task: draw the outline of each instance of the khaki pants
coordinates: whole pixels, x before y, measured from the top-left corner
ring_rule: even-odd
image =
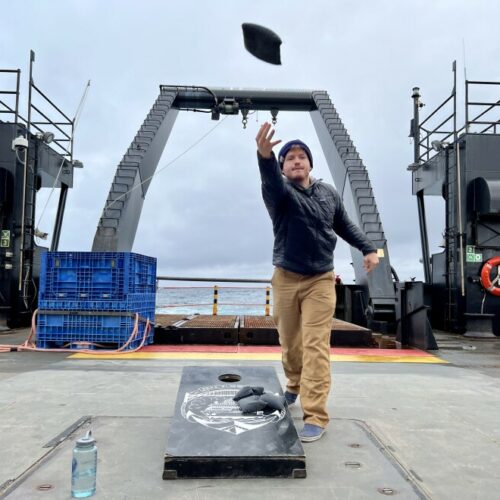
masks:
[[[283,368],[288,379],[287,390],[300,395],[305,422],[325,428],[329,421],[326,406],[331,383],[330,348],[330,340],[332,321],[336,300],[334,277],[333,271],[311,276],[294,273],[277,267],[272,277],[273,293],[273,316],[278,330],[282,353]]]

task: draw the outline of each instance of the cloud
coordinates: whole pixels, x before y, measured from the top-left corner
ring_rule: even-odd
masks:
[[[465,41],[468,77],[489,80],[500,80],[500,70],[490,64],[498,56],[497,22],[500,6],[487,1],[443,0],[436,2],[345,2],[317,1],[307,9],[301,1],[275,2],[248,0],[228,3],[223,1],[174,3],[155,0],[140,4],[130,1],[52,1],[50,11],[36,0],[27,0],[13,6],[11,19],[0,29],[0,47],[3,67],[21,68],[26,79],[29,49],[36,50],[34,81],[64,110],[73,116],[87,79],[93,80],[76,134],[75,155],[86,167],[75,174],[75,186],[69,194],[60,248],[89,250],[116,167],[158,94],[160,84],[191,84],[224,87],[304,89],[327,89],[367,167],[386,235],[392,262],[401,277],[422,276],[416,200],[411,193],[411,175],[405,169],[412,160],[413,147],[407,136],[412,113],[411,88],[420,85],[427,112],[442,101],[452,89],[451,61],[459,61],[459,93],[463,96],[463,46]],[[230,117],[201,143],[154,178],[145,201],[133,250],[158,257],[159,269],[172,273],[267,276],[271,274],[272,227],[261,199],[254,140],[259,124],[268,118],[267,112],[251,115],[247,129],[243,130],[240,117]],[[275,30],[282,39],[282,66],[265,65],[244,51],[241,30],[242,22],[256,22]],[[299,136],[311,146],[315,159],[314,175],[332,180],[312,124],[306,114],[281,112],[278,117],[277,135],[284,140]],[[190,147],[215,124],[206,115],[180,113],[158,168]],[[444,220],[442,201],[428,200],[428,220],[432,252],[437,251]],[[348,248],[339,244],[336,260],[337,273],[353,277]],[[52,224],[57,195],[44,217],[49,228]],[[25,109],[27,95],[23,92],[22,105]]]

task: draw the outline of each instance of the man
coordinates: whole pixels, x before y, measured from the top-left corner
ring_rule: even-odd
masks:
[[[264,202],[272,220],[274,236],[273,262],[275,269],[272,280],[273,290],[273,315],[277,326],[282,352],[283,369],[288,379],[285,397],[288,404],[294,404],[299,393],[304,416],[304,426],[299,435],[303,442],[315,441],[323,435],[329,419],[326,407],[331,381],[330,358],[330,342],[331,326],[336,302],[333,267],[333,253],[338,235],[363,253],[365,271],[370,272],[379,262],[375,246],[348,217],[339,194],[332,186],[312,178],[310,172],[313,166],[311,150],[300,140],[291,141],[282,146],[277,162],[272,149],[282,141],[273,139],[274,131],[269,123],[265,123],[260,129],[256,138]]]

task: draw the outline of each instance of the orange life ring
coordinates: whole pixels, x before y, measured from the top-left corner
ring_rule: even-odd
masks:
[[[492,258],[485,262],[481,270],[480,280],[481,284],[485,289],[487,291],[493,295],[500,296],[500,273],[492,282],[490,275],[491,269],[496,266],[500,266],[500,256]]]

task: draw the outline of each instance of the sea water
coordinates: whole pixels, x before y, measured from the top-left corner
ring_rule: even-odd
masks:
[[[173,286],[169,285],[162,286],[157,290],[156,305],[156,313],[161,314],[212,314],[213,308],[214,288],[209,286],[203,287],[194,286],[182,287]],[[265,315],[266,293],[266,287],[251,284],[247,287],[241,286],[218,286],[218,315]],[[272,307],[272,292],[270,296]]]

